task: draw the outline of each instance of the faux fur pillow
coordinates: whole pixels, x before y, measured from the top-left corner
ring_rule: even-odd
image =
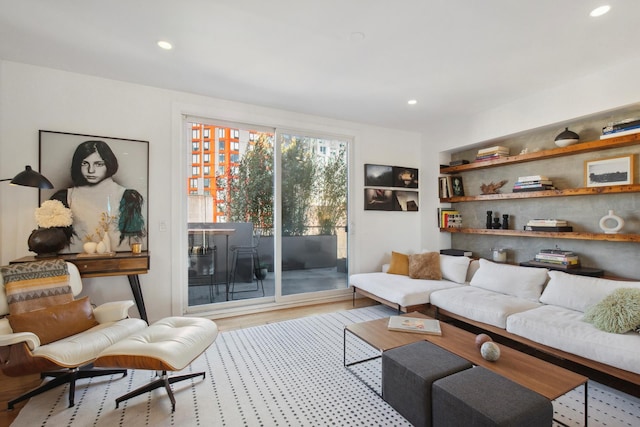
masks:
[[[636,329],[640,324],[640,289],[632,288],[619,288],[605,298],[599,303],[588,309],[585,315],[584,320],[592,323],[597,328],[606,332],[617,333],[625,333]]]
[[[409,259],[408,255],[402,254],[403,253],[392,252],[391,256],[391,260],[389,268],[387,271],[388,274],[409,275]]]
[[[429,252],[412,255],[409,256],[409,276],[414,279],[442,280],[442,276],[440,262],[440,254],[437,252]]]

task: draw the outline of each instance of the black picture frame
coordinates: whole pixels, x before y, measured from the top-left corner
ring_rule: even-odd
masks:
[[[408,191],[394,190],[394,197],[395,203],[394,210],[410,212],[415,212],[419,211],[419,192],[415,191]]]
[[[393,187],[393,166],[370,164],[365,164],[365,186],[382,187]]]
[[[461,176],[452,176],[448,178],[451,180],[451,184],[452,196],[461,197],[465,195],[464,190],[463,181]]]
[[[393,187],[405,188],[418,189],[418,169],[414,168],[403,167],[393,166]]]
[[[395,210],[395,198],[392,190],[383,188],[364,188],[364,210],[391,211]]]
[[[111,178],[116,185],[124,188],[119,190],[122,194],[132,195],[136,201],[136,206],[140,206],[143,224],[137,239],[142,245],[142,250],[148,250],[148,243],[149,169],[149,141],[43,130],[39,130],[39,171],[52,182],[54,189],[40,191],[39,197],[40,203],[53,198],[66,198],[71,188],[77,189],[83,188],[86,193],[94,196],[98,193],[91,193],[92,185],[74,185],[71,174],[73,154],[83,142],[90,141],[102,141],[110,148],[117,160],[117,170]],[[77,232],[78,224],[74,218],[74,235],[70,246],[60,253],[83,253],[82,247],[90,233]],[[111,246],[113,252],[124,252],[131,251],[129,238],[118,238],[126,234],[114,229],[117,236]],[[126,206],[123,200],[110,200],[111,196],[107,196],[108,202],[106,203],[113,219],[120,214],[121,203]],[[85,205],[99,210],[88,197]],[[116,220],[108,227],[116,227]],[[93,222],[96,215],[91,215]],[[70,206],[73,212],[75,206]]]

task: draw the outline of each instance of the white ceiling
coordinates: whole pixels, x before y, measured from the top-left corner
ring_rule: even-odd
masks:
[[[425,125],[480,112],[598,71],[640,55],[638,44],[639,0],[199,0],[0,0],[0,58],[9,60],[282,109],[409,130],[424,131]],[[603,3],[612,4],[611,12],[597,19],[589,16],[590,10]],[[162,38],[174,45],[173,51],[163,51],[155,45]],[[412,97],[419,101],[414,107],[406,104]]]

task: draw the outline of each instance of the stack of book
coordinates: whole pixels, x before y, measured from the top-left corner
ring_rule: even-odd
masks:
[[[612,122],[607,124],[602,130],[602,134],[600,139],[604,139],[632,134],[640,132],[640,119],[636,118],[627,119],[616,122]]]
[[[572,232],[573,228],[569,226],[567,220],[551,219],[532,219],[527,222],[524,228],[525,231],[534,231],[557,232]]]
[[[572,251],[568,251],[557,249],[542,249],[530,263],[535,265],[546,266],[557,269],[567,269],[580,267],[579,256]]]
[[[500,158],[509,156],[509,148],[502,146],[494,146],[478,150],[475,161],[481,161],[492,160]]]
[[[553,185],[551,180],[546,176],[542,175],[532,175],[530,176],[523,176],[519,177],[513,188],[513,192],[520,192],[537,191],[552,190],[556,188]]]
[[[438,224],[439,228],[462,228],[462,218],[461,214],[457,210],[450,208],[438,208]]]

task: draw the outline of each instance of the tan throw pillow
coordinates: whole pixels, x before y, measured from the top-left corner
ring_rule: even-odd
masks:
[[[93,314],[93,310],[88,297],[84,297],[65,304],[57,305],[25,313],[8,315],[8,319],[12,329],[15,332],[32,332],[38,336],[42,345],[82,332],[98,324]]]
[[[412,255],[409,256],[409,276],[414,279],[441,280],[442,276],[440,264],[440,254],[437,252],[429,252]]]
[[[396,252],[392,252],[390,266],[386,273],[392,274],[405,275],[409,275],[409,259],[408,255]]]

